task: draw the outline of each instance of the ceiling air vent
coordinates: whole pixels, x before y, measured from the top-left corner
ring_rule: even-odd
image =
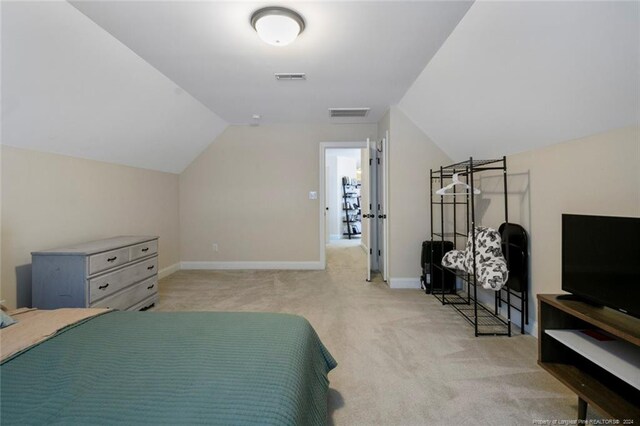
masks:
[[[275,73],[275,76],[276,80],[306,80],[306,74],[304,73]]]
[[[369,113],[370,108],[329,108],[329,113],[330,117],[334,118],[355,117],[364,117]]]

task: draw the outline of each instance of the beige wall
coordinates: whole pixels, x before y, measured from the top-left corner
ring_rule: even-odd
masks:
[[[531,331],[535,326],[537,304],[535,294],[561,292],[561,215],[565,213],[640,217],[640,129],[636,127],[616,130],[507,157],[509,202],[509,220],[522,225],[528,230],[530,239],[531,273],[530,309]],[[482,225],[498,227],[503,221],[502,177],[484,177],[480,184],[483,192],[479,197],[479,221]]]
[[[386,125],[390,127],[389,157],[389,204],[388,208],[389,226],[389,271],[390,285],[394,287],[411,286],[416,287],[420,273],[420,257],[421,243],[430,237],[429,174],[430,169],[451,163],[451,159],[397,107],[391,107],[389,122],[385,117],[379,130],[383,132]]]
[[[420,274],[419,257],[420,244],[429,235],[428,171],[452,161],[395,106],[376,125],[314,125],[232,126],[203,152],[180,176],[3,146],[1,154],[2,298],[14,307],[19,283],[23,299],[28,293],[30,251],[119,234],[156,234],[161,236],[160,267],[165,268],[180,261],[263,262],[315,262],[319,261],[318,200],[308,200],[308,191],[318,191],[319,142],[360,141],[390,132],[389,153],[389,274],[391,286],[412,286]],[[508,157],[510,221],[522,224],[530,232],[532,277],[531,318],[535,320],[535,294],[560,292],[560,219],[562,212],[640,216],[640,130],[629,127]],[[482,176],[480,184],[483,191],[478,200],[479,224],[497,227],[503,220],[500,177]],[[211,244],[218,243],[219,252],[213,251]]]
[[[9,307],[30,303],[30,252],[85,241],[119,235],[160,235],[159,268],[166,268],[179,262],[178,227],[178,175],[153,171],[52,154],[1,146],[2,182],[1,190],[2,246],[1,296]]]
[[[319,244],[319,200],[309,200],[308,191],[319,191],[319,142],[362,141],[376,136],[376,124],[352,125],[311,124],[297,125],[231,126],[220,136],[180,175],[180,235],[182,260],[188,262],[316,262],[320,261]],[[217,253],[212,247],[213,242],[219,244]]]
[[[508,156],[509,221],[524,225],[530,235],[531,255],[530,330],[535,329],[537,304],[534,295],[542,293],[557,293],[561,291],[560,273],[561,213],[572,213],[631,216],[640,216],[640,129],[632,127],[558,144],[527,152]],[[429,237],[429,170],[452,162],[400,109],[392,107],[390,111],[378,124],[378,134],[383,135],[386,130],[390,130],[389,252],[390,286],[395,287],[411,286],[420,274],[419,261],[420,242]],[[504,221],[504,207],[502,195],[502,176],[481,175],[480,186],[484,192],[477,198],[478,224],[497,227]],[[447,221],[446,228],[450,230],[452,224]]]

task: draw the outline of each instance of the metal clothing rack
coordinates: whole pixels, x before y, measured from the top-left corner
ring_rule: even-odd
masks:
[[[486,171],[503,171],[504,207],[504,222],[508,224],[507,173],[506,158],[485,160],[474,160],[471,156],[468,160],[430,170],[431,248],[438,240],[444,246],[445,238],[452,238],[455,250],[459,239],[466,242],[470,231],[472,235],[473,271],[476,271],[475,244],[476,206],[473,194],[476,175]],[[475,336],[488,335],[500,335],[511,336],[511,301],[512,291],[505,291],[504,296],[501,291],[494,293],[494,309],[490,309],[478,300],[478,287],[476,275],[449,269],[442,266],[440,261],[434,262],[432,248],[431,255],[431,267],[442,270],[440,287],[432,278],[432,294],[444,305],[450,305],[474,327]],[[468,190],[463,194],[455,192],[448,195],[438,195],[433,192],[443,186],[457,173],[465,177]],[[445,273],[453,273],[463,284],[463,289],[451,292],[445,290]],[[453,210],[453,232],[445,232],[445,206],[452,206],[448,209]],[[434,210],[438,207],[440,211],[440,226],[437,231],[434,227]],[[461,225],[458,219],[459,209],[464,209],[465,219]],[[506,319],[500,315],[503,304],[506,305]],[[509,254],[507,250],[507,264],[509,264]],[[464,232],[459,228],[463,225]]]
[[[509,306],[520,313],[521,334],[525,334],[525,326],[529,323],[528,319],[529,315],[528,302],[529,304],[528,295],[528,291],[524,290],[522,292],[518,292],[510,288],[508,280],[507,282],[496,294],[496,298],[495,302],[497,305],[496,310],[498,310],[502,307],[502,303],[507,303],[507,299],[504,297],[511,298],[509,302],[513,302],[515,298],[520,301],[520,306],[511,303]]]

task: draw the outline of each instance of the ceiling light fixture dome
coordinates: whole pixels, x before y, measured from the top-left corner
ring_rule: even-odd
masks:
[[[292,10],[286,8],[273,6],[275,7],[266,7],[255,11],[251,17],[251,24],[263,41],[274,46],[284,46],[289,44],[294,41],[297,37],[305,29],[305,22],[301,15]]]

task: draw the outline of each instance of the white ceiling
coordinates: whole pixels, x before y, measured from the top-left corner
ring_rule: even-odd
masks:
[[[223,120],[140,58],[66,2],[2,2],[2,144],[24,148],[176,173],[180,172],[227,127]]]
[[[265,2],[91,1],[73,1],[73,5],[127,46],[142,58],[230,123],[250,123],[252,114],[262,114],[261,123],[295,123],[328,122],[328,107],[371,107],[370,115],[363,119],[349,119],[348,122],[376,122],[391,104],[396,104],[467,11],[472,2],[450,1],[406,2],[393,1],[381,2],[275,2],[281,6],[289,6],[302,14],[306,21],[306,29],[294,43],[285,47],[274,47],[261,41],[248,22],[252,13],[258,8],[274,4]],[[308,81],[275,81],[275,72],[306,72]]]
[[[308,28],[295,43],[282,49],[262,43],[247,22],[252,11],[268,3],[151,1],[133,2],[52,2],[2,2],[2,144],[176,173],[182,170],[231,123],[249,123],[254,112],[263,116],[262,123],[328,122],[327,107],[372,107],[369,117],[359,121],[376,122],[389,106],[400,101],[399,107],[452,158],[489,157],[522,151],[640,122],[640,11],[638,2],[476,2],[469,10],[470,2],[286,2],[305,16]],[[307,72],[307,82],[275,82],[273,72]]]
[[[639,2],[479,2],[475,3],[405,95],[399,106],[423,131],[454,159],[458,160],[470,157],[492,157],[517,152],[640,123],[640,21]]]

